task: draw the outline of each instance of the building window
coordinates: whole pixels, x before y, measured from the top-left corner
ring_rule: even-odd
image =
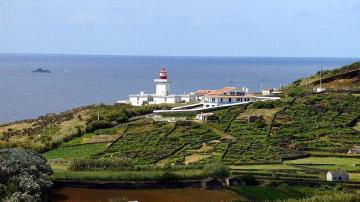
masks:
[[[230,98],[229,97],[228,102],[231,102],[233,100]]]
[[[236,92],[236,95],[241,95],[241,92]]]
[[[212,98],[212,102],[215,102],[215,98]]]
[[[139,97],[137,97],[137,101],[139,101]]]
[[[223,98],[220,98],[220,101],[223,102]]]
[[[240,98],[236,98],[236,101],[239,102],[240,100]]]
[[[230,92],[230,95],[235,95],[235,92]]]

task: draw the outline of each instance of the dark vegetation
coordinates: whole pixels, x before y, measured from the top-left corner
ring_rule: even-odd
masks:
[[[359,201],[360,195],[357,193],[352,192],[344,188],[340,185],[330,185],[323,185],[318,187],[300,186],[290,186],[284,182],[280,184],[275,184],[268,186],[240,186],[234,187],[235,191],[241,194],[246,196],[250,199],[256,201],[268,201],[291,202],[352,202]]]
[[[40,155],[30,151],[26,151],[14,149],[2,149],[0,152],[0,200],[9,201],[31,201],[35,202],[40,201],[49,201],[49,190],[53,183],[49,180],[49,177],[52,173],[51,169],[49,165],[47,165],[46,160]]]
[[[209,164],[204,167],[204,174],[205,176],[209,176],[219,178],[224,178],[229,176],[230,175],[230,171],[228,167],[223,164]]]
[[[294,103],[285,110],[279,113],[274,122],[274,128],[270,135],[269,145],[276,146],[280,146],[284,157],[291,155],[292,151],[300,151],[305,152],[312,151],[336,153],[344,153],[354,145],[359,144],[359,132],[353,129],[354,122],[358,117],[360,113],[360,98],[351,95],[341,94],[333,94],[323,95],[313,95],[302,98],[298,98]]]

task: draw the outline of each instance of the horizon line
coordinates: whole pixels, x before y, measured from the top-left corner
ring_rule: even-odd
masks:
[[[355,57],[325,56],[223,56],[215,55],[217,56],[205,55],[152,55],[130,54],[86,54],[78,53],[80,54],[68,53],[18,53],[0,52],[0,55],[36,55],[57,56],[90,56],[111,57],[115,56],[122,57],[186,57],[211,58],[209,57],[216,58],[310,58],[319,59],[323,58],[340,59],[360,59],[360,57]]]

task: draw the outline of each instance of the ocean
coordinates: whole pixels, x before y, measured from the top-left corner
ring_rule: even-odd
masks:
[[[167,68],[171,82],[171,93],[181,93],[195,91],[199,89],[214,89],[226,86],[248,87],[253,92],[260,91],[261,86],[265,88],[283,86],[303,77],[316,73],[320,68],[329,69],[352,63],[360,59],[350,58],[279,58],[245,57],[171,57],[149,56],[94,56],[72,55],[0,54],[0,123],[8,122],[23,119],[34,118],[49,113],[56,113],[81,106],[100,103],[111,104],[118,100],[126,100],[129,94],[139,93],[141,90],[150,93],[156,91],[152,80],[158,77],[160,69],[164,64]],[[38,68],[43,68],[51,71],[51,73],[31,73]]]

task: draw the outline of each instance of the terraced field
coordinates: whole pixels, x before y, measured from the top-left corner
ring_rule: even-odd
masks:
[[[213,111],[215,115],[206,122],[193,121],[194,114],[186,114],[186,121],[178,121],[173,123],[151,119],[149,115],[153,109],[162,108],[167,108],[171,106],[158,106],[132,107],[124,105],[104,106],[94,106],[57,115],[50,115],[39,120],[27,121],[0,126],[0,145],[6,147],[10,145],[20,147],[44,150],[50,150],[43,154],[58,171],[65,172],[79,159],[95,164],[104,160],[108,163],[123,163],[128,166],[118,168],[141,169],[171,169],[179,168],[198,169],[208,164],[220,163],[230,166],[234,173],[251,173],[257,176],[271,178],[273,173],[284,178],[306,177],[308,175],[315,179],[322,179],[325,171],[339,168],[353,173],[360,172],[357,161],[360,155],[346,153],[349,150],[360,144],[359,118],[360,112],[360,97],[344,93],[316,94],[309,93],[295,98],[287,97],[279,101],[260,102],[243,106],[235,106]],[[317,157],[331,157],[327,163],[322,163]],[[311,158],[318,163],[311,164]],[[97,170],[99,173],[99,166],[94,164]],[[311,176],[307,173],[318,173]],[[116,166],[108,166],[116,170]]]
[[[235,168],[254,169],[253,165],[259,165],[270,164],[283,167],[282,162],[287,159],[300,158],[315,154],[339,157],[352,157],[345,153],[360,142],[359,133],[356,129],[360,106],[359,97],[345,94],[311,95],[295,99],[286,99],[268,104],[258,105],[238,106],[214,111],[215,116],[206,123],[190,120],[173,123],[157,121],[141,116],[136,116],[131,120],[114,126],[85,133],[62,144],[57,148],[44,154],[47,159],[64,159],[69,162],[76,158],[105,159],[121,159],[131,161],[134,165],[155,167],[180,166],[201,166],[211,163],[224,163]],[[307,168],[320,170],[341,168],[351,171],[358,171],[357,167],[346,165],[327,166],[318,164]],[[249,117],[254,115],[262,118],[251,122]],[[291,169],[299,168],[290,165]],[[83,155],[80,151],[86,151]],[[112,110],[110,107],[105,110]]]
[[[129,124],[126,132],[121,139],[116,142],[99,156],[99,158],[129,158],[133,160],[135,164],[179,163],[184,162],[185,158],[189,153],[190,150],[200,148],[203,144],[220,138],[220,136],[214,133],[209,129],[201,125],[194,122],[180,122],[174,123],[160,122],[156,122],[146,119],[143,119]]]

